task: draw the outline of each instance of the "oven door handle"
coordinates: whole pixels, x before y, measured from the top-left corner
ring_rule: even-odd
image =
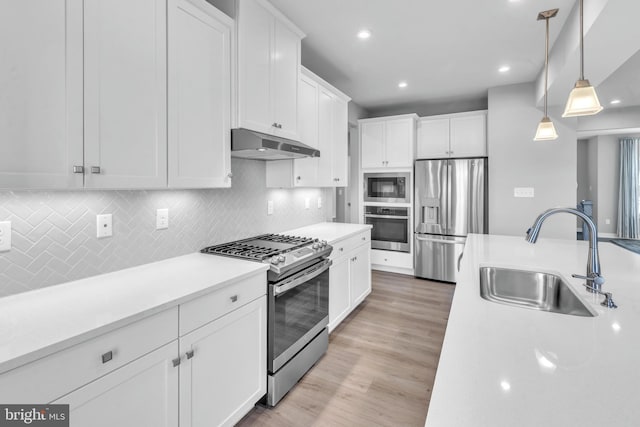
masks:
[[[365,218],[373,218],[392,219],[409,219],[409,217],[408,216],[404,216],[384,215],[380,215],[368,214],[364,214]]]
[[[332,265],[332,261],[328,259],[323,261],[316,267],[312,270],[296,278],[277,286],[274,286],[274,296],[277,297],[286,292],[300,285],[301,285],[314,278],[326,271]]]

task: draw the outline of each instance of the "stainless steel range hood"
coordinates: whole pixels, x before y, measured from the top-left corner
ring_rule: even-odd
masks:
[[[316,149],[296,141],[266,134],[242,128],[232,129],[231,140],[231,155],[234,157],[262,160],[279,160],[300,158],[307,157],[320,157],[320,151]]]

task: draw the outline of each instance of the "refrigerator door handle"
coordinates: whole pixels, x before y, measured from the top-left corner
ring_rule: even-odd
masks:
[[[416,235],[416,239],[420,241],[431,242],[438,243],[455,245],[456,244],[460,244],[464,245],[466,241],[454,240],[445,240],[433,238],[427,238]]]

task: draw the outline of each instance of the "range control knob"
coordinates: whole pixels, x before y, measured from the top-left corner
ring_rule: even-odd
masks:
[[[278,257],[278,262],[284,262],[286,258],[284,257],[286,256],[281,255],[279,256]]]
[[[313,243],[312,248],[315,249],[319,249],[320,247],[319,243]]]
[[[323,248],[327,246],[327,241],[323,241],[325,240],[321,241],[321,247],[323,247]]]
[[[279,263],[279,260],[277,256],[275,256],[271,258],[270,262],[275,265]]]

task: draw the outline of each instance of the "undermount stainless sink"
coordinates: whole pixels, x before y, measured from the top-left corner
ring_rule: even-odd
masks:
[[[480,294],[486,300],[513,306],[578,316],[594,317],[595,313],[588,308],[561,277],[550,273],[494,267],[480,267]]]

